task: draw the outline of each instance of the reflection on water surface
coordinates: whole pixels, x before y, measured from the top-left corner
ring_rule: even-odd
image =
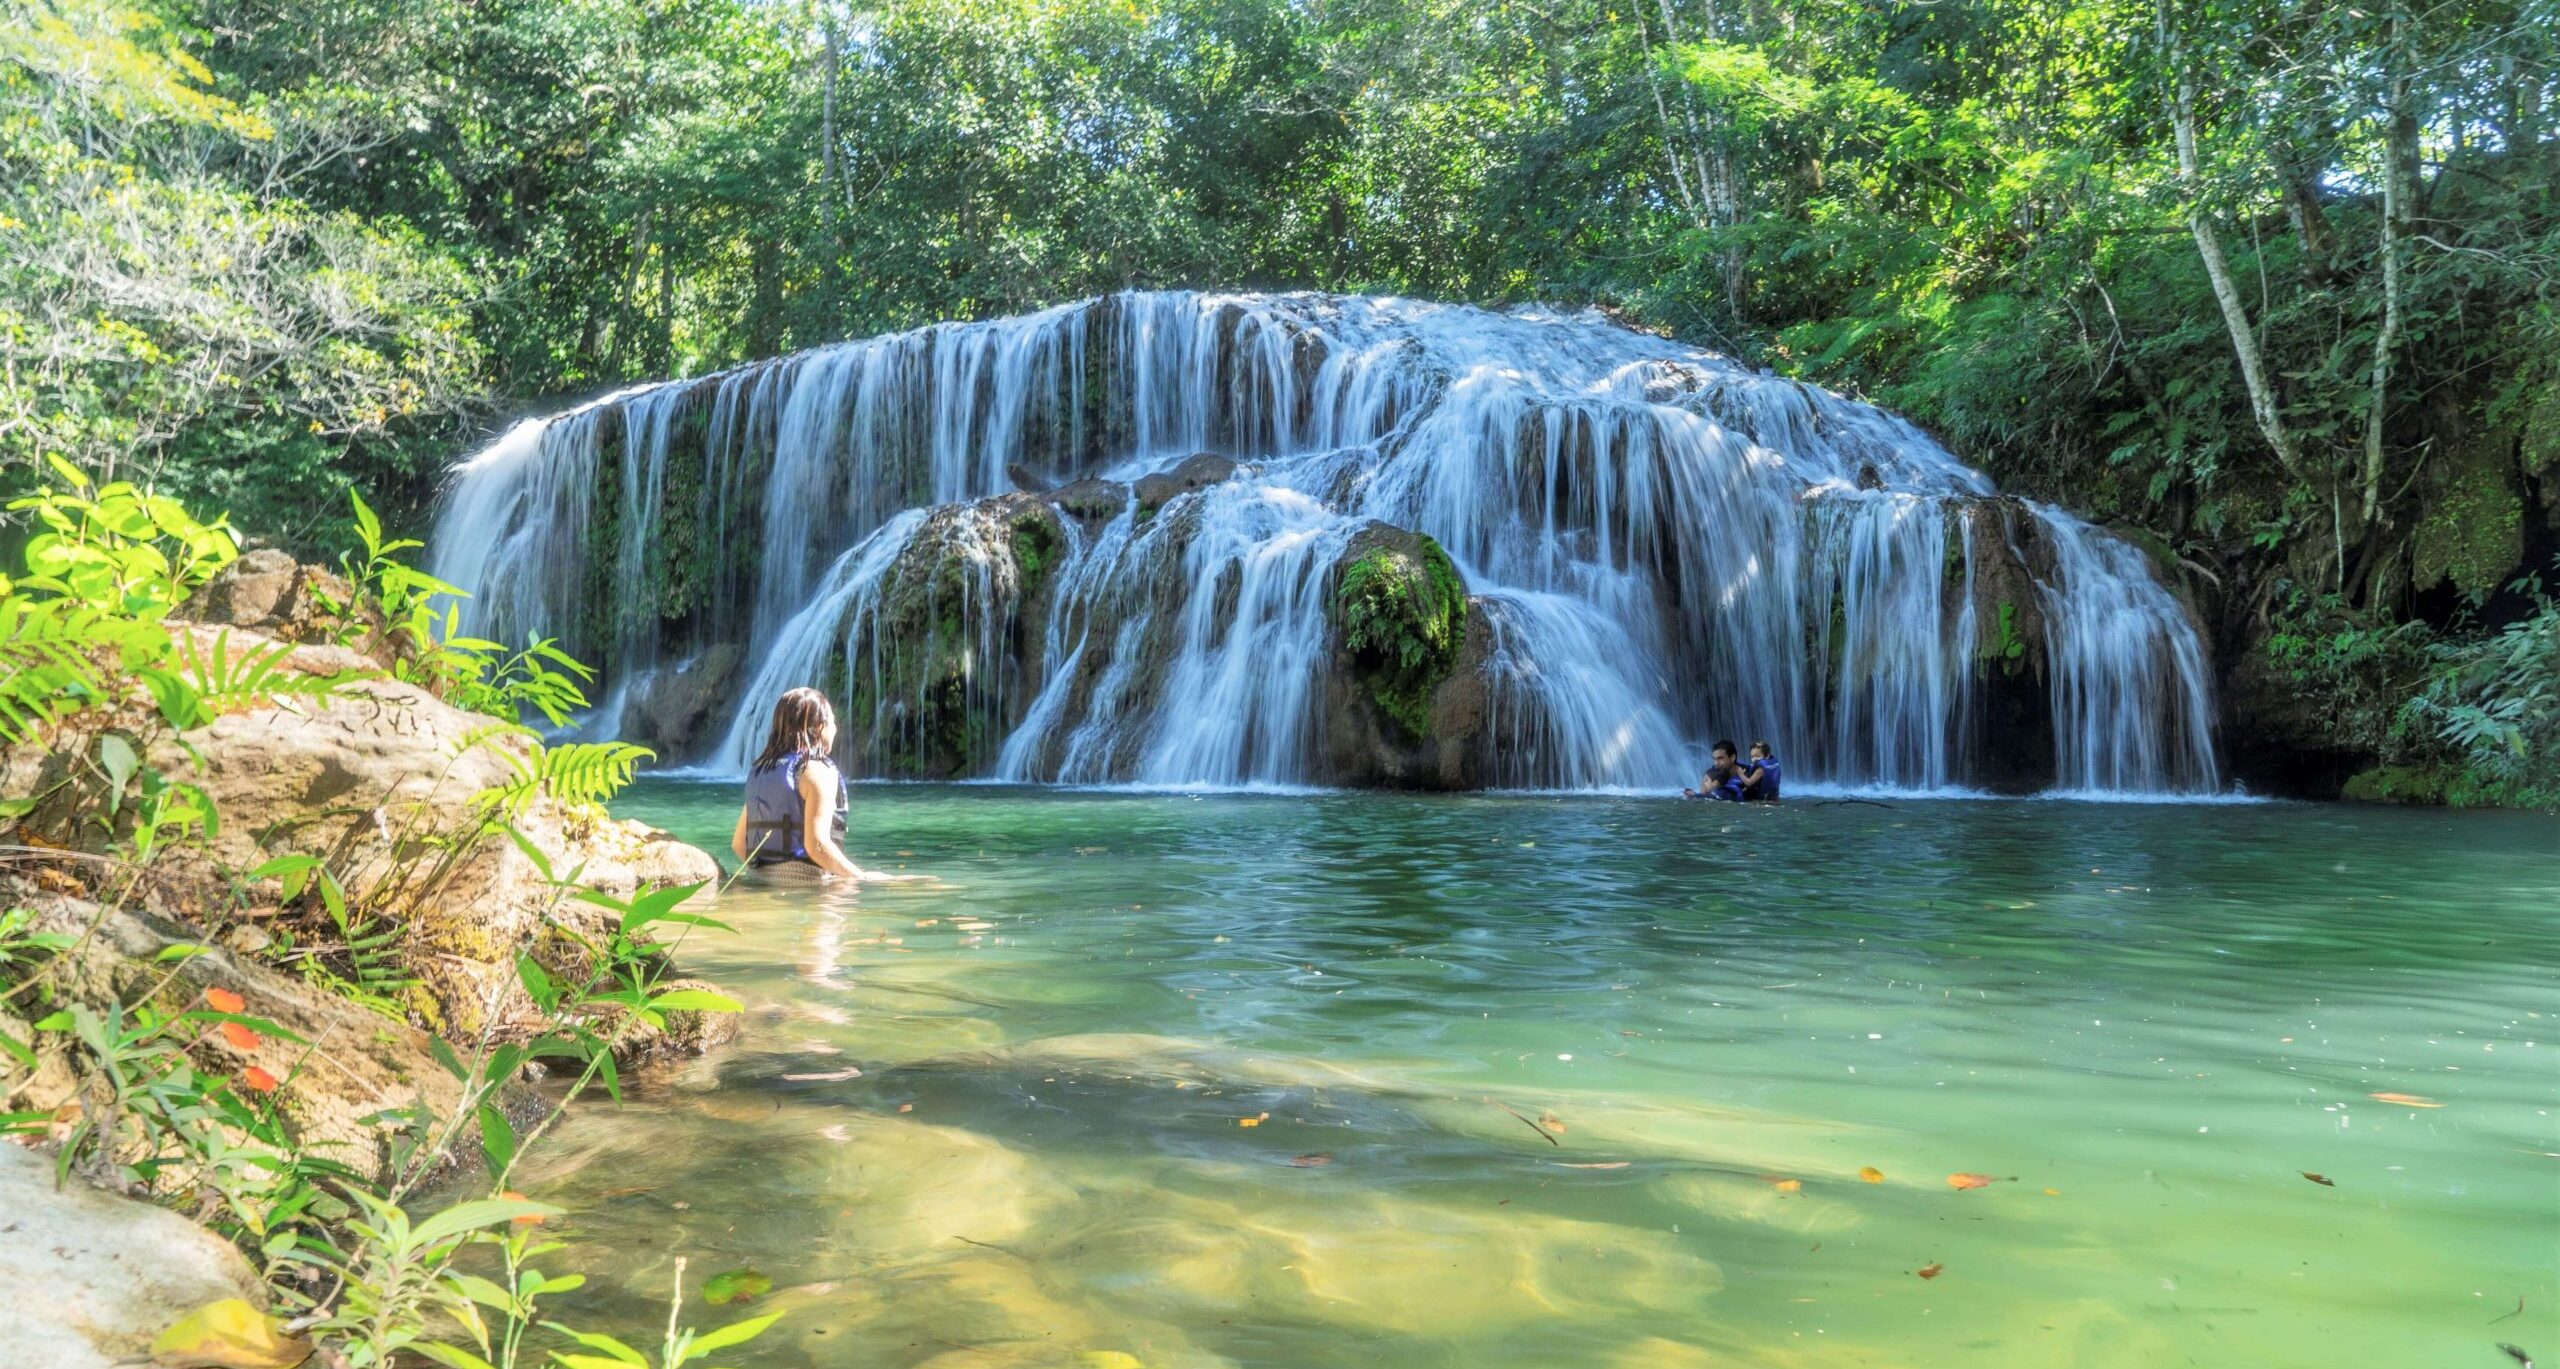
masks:
[[[742,933],[690,943],[683,959],[751,1005],[743,1042],[565,1124],[523,1187],[573,1209],[561,1232],[595,1283],[552,1309],[565,1320],[653,1336],[676,1255],[695,1275],[753,1265],[789,1314],[738,1366],[1165,1366],[2498,1365],[2498,1341],[2560,1356],[2560,1078],[2551,1037],[2560,1002],[2560,824],[2525,815],[2014,802],[1803,803],[1766,811],[1609,799],[1141,796],[886,787],[856,797],[855,856],[937,873],[952,887],[733,891],[720,914]],[[654,783],[616,806],[717,849],[735,812],[727,787]]]

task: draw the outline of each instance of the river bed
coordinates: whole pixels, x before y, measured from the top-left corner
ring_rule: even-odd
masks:
[[[708,1275],[750,1267],[774,1281],[755,1309],[788,1313],[762,1340],[717,1358],[745,1369],[809,1366],[1213,1366],[2452,1365],[2508,1363],[2497,1343],[2560,1356],[2560,823],[2543,816],[2271,804],[2198,807],[2000,800],[1809,801],[1762,809],[1609,798],[1183,795],[884,785],[856,790],[849,846],[858,861],[935,874],[939,883],[836,890],[732,888],[718,911],[740,934],[694,936],[681,959],[747,1002],[740,1044],[580,1108],[520,1173],[593,1283],[549,1307],[559,1319],[653,1345],[680,1255],[695,1325],[731,1319],[697,1295]],[[734,786],[646,781],[614,807],[720,850],[737,809]]]

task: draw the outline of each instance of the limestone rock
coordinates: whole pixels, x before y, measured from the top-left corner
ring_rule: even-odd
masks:
[[[480,828],[473,798],[517,776],[531,749],[523,736],[493,734],[492,719],[451,706],[417,685],[377,676],[228,713],[178,739],[146,718],[139,699],[124,713],[83,714],[50,748],[18,747],[0,755],[0,798],[45,796],[15,829],[66,846],[97,839],[87,815],[104,810],[82,757],[95,753],[98,733],[121,732],[141,750],[145,766],[200,787],[221,815],[218,831],[202,844],[166,847],[126,899],[178,921],[229,920],[237,874],[289,853],[319,857],[345,887],[356,910],[397,930],[393,960],[416,980],[405,1005],[416,1023],[458,1039],[529,1026],[530,1006],[513,967],[520,950],[556,966],[581,954],[563,930],[603,934],[615,916],[553,887],[514,842]],[[644,886],[717,881],[713,858],[636,822],[618,821],[545,798],[536,800],[512,821],[517,830],[586,888],[623,897]],[[268,931],[298,930],[305,941],[337,939],[311,890],[290,901],[270,879],[246,887],[248,904],[274,908]],[[363,658],[335,646],[303,645],[281,659],[287,675],[332,676],[364,665]],[[273,639],[230,628],[229,652],[264,649]],[[216,631],[196,626],[197,648],[213,650]]]
[[[1424,788],[1468,788],[1479,781],[1489,713],[1484,663],[1493,636],[1480,607],[1471,602],[1445,553],[1425,534],[1374,522],[1353,536],[1335,566],[1334,653],[1326,684],[1328,782]],[[1389,582],[1353,584],[1354,570],[1365,567],[1363,574]]]
[[[242,995],[245,1015],[275,1023],[302,1042],[263,1037],[254,1049],[242,1050],[213,1035],[193,1050],[200,1068],[219,1075],[258,1066],[282,1082],[273,1096],[296,1135],[328,1157],[369,1175],[379,1173],[387,1157],[387,1134],[367,1120],[380,1112],[423,1104],[438,1115],[450,1115],[459,1097],[459,1083],[431,1054],[427,1035],[294,975],[224,949],[213,948],[171,966],[154,960],[168,946],[201,944],[198,932],[156,916],[65,897],[16,893],[11,898],[36,912],[35,929],[82,938],[54,971],[53,985],[70,1003],[139,1005],[148,996],[167,1013],[201,1006],[204,989],[222,988]],[[13,1037],[34,1040],[39,1049],[39,1070],[10,1096],[12,1108],[47,1112],[77,1097],[80,1080],[56,1033],[33,1034],[11,1023]]]
[[[255,630],[285,640],[299,640],[318,626],[321,620],[352,601],[352,590],[344,579],[320,567],[299,564],[290,554],[272,547],[247,551],[207,582],[173,616],[181,620]]]
[[[263,1306],[265,1291],[245,1258],[233,1246],[172,1212],[73,1182],[56,1191],[50,1161],[22,1147],[0,1142],[0,1340],[9,1363],[51,1369],[98,1369],[147,1361],[151,1341],[184,1314],[207,1303],[235,1297]]]
[[[1180,495],[1221,483],[1233,477],[1239,464],[1231,458],[1214,453],[1202,452],[1189,457],[1171,468],[1141,477],[1134,486],[1142,516],[1151,513]]]
[[[742,645],[729,642],[711,645],[689,659],[651,672],[645,683],[637,684],[626,708],[621,739],[652,748],[663,760],[699,755],[725,725],[735,698],[744,655]]]

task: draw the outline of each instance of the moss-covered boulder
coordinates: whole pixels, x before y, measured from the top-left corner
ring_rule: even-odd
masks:
[[[943,778],[978,773],[990,762],[1034,691],[1047,589],[1068,545],[1059,510],[1040,496],[1015,492],[933,510],[885,575],[868,616],[852,624],[851,666],[828,684],[832,693],[850,703],[845,715],[846,747],[866,757],[875,772],[901,778]]]
[[[1481,665],[1491,634],[1445,551],[1430,536],[1374,522],[1353,536],[1334,567],[1331,606],[1335,646],[1327,693],[1327,779],[1332,783],[1437,788],[1471,787],[1477,781],[1488,714]]]

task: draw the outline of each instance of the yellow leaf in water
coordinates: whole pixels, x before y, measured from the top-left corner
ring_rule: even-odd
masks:
[[[283,1319],[268,1317],[241,1299],[225,1299],[195,1309],[163,1333],[151,1346],[154,1362],[166,1369],[291,1369],[311,1356],[314,1344],[306,1339],[282,1334]]]
[[[1143,1362],[1133,1355],[1121,1351],[1105,1350],[1089,1350],[1079,1353],[1078,1362],[1082,1369],[1143,1369]]]
[[[2393,1092],[2372,1092],[2368,1096],[2377,1101],[2413,1108],[2424,1109],[2442,1108],[2444,1104],[2422,1096]]]
[[[1254,1117],[1252,1118],[1239,1118],[1237,1124],[1241,1127],[1258,1127],[1262,1118]]]
[[[2046,1196],[2061,1196],[2058,1189],[2048,1187],[2043,1190]]]
[[[1882,1171],[1871,1165],[1860,1169],[1858,1176],[1862,1181],[1871,1184],[1881,1184],[1885,1182],[1885,1176]]]
[[[1996,1181],[1992,1176],[1970,1173],[1956,1173],[1948,1176],[1948,1184],[1958,1190],[1968,1190],[1986,1187]]]
[[[1776,1190],[1782,1193],[1793,1193],[1800,1192],[1803,1186],[1802,1181],[1797,1179],[1782,1179],[1775,1184]]]

